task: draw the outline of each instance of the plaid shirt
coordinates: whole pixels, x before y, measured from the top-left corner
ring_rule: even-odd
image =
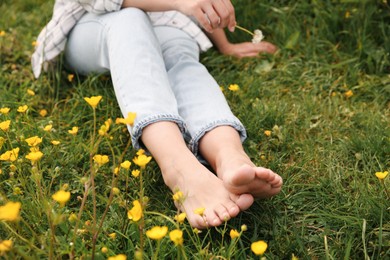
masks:
[[[109,12],[120,11],[123,0],[56,0],[54,7],[52,18],[39,34],[35,51],[31,59],[34,76],[38,78],[41,72],[42,68],[59,55],[65,48],[68,34],[78,21],[86,12],[90,12],[98,14],[103,14]],[[197,41],[202,52],[208,49],[213,45],[197,24],[188,17],[181,13],[176,11],[168,11],[164,12],[147,12],[151,20],[153,26],[166,25],[182,29]]]

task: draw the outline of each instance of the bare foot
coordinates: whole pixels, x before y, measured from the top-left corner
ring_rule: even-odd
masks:
[[[247,155],[240,152],[233,152],[228,153],[230,154],[220,161],[220,163],[216,170],[218,175],[222,180],[227,190],[235,194],[246,194],[248,193],[252,195],[256,198],[268,198],[277,194],[280,192],[283,182],[280,176],[269,169],[255,166],[248,157]]]
[[[228,191],[221,180],[199,163],[195,165],[186,165],[185,172],[179,169],[177,164],[168,171],[163,171],[164,181],[173,192],[181,191],[185,198],[179,202],[175,202],[178,209],[186,213],[188,220],[192,227],[200,229],[220,225],[231,218],[237,216],[241,210],[245,210],[251,206],[254,200],[253,196],[248,194],[237,195]],[[201,214],[195,212],[196,210],[204,207],[204,212]]]

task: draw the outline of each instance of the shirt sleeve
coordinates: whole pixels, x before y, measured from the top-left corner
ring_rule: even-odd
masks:
[[[120,10],[122,6],[123,0],[71,0],[77,2],[88,12],[94,13],[97,14],[101,14]]]

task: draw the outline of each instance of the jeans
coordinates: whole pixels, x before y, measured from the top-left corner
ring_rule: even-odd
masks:
[[[70,69],[80,74],[101,73],[110,72],[116,97],[122,113],[126,118],[128,112],[135,112],[137,116],[133,126],[129,128],[133,144],[136,149],[143,148],[140,138],[144,127],[156,122],[165,121],[175,122],[179,127],[190,150],[197,156],[199,141],[205,133],[218,126],[227,125],[236,129],[239,133],[242,141],[246,138],[246,132],[242,124],[232,113],[217,83],[207,70],[199,61],[199,48],[196,42],[188,34],[177,28],[166,26],[153,26],[147,14],[137,8],[126,8],[119,11],[100,15],[89,13],[85,14],[72,30],[69,36],[65,52],[65,62]]]

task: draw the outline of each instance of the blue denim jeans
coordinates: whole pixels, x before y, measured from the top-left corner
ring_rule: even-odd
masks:
[[[198,142],[206,132],[218,126],[227,125],[236,129],[239,133],[242,141],[246,138],[246,132],[242,124],[232,113],[217,83],[207,70],[199,61],[199,48],[196,42],[186,33],[179,29],[167,26],[152,26],[147,13],[135,8],[126,8],[116,12],[99,15],[89,13],[83,16],[70,33],[65,52],[65,60],[68,67],[77,73],[84,74],[110,72],[117,100],[122,113],[126,118],[127,112],[135,112],[137,116],[133,127],[129,127],[135,149],[142,147],[141,138],[143,128],[153,123],[161,121],[169,121],[174,122],[179,126],[184,138],[192,152],[197,156],[198,150]]]

